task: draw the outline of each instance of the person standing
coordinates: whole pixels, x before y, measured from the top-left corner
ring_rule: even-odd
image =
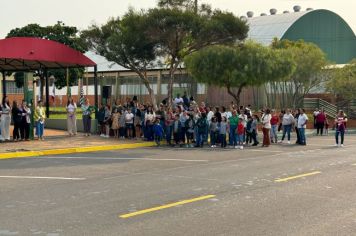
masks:
[[[286,113],[283,115],[282,119],[283,133],[281,141],[280,139],[281,144],[283,142],[286,135],[287,133],[288,144],[290,144],[291,132],[292,127],[294,123],[294,118],[290,111],[290,109],[287,109]]]
[[[155,113],[152,106],[148,106],[145,115],[144,124],[145,122],[146,137],[147,141],[153,141],[154,139],[153,127],[155,119]]]
[[[240,149],[242,150],[243,149],[244,137],[245,132],[245,128],[243,124],[243,119],[240,119],[238,124],[237,131],[238,142],[239,148]]]
[[[315,111],[313,112],[314,124],[314,129],[317,128],[317,123],[316,120],[317,122],[316,118],[320,112],[318,108],[315,108]]]
[[[208,128],[208,123],[206,117],[206,113],[201,113],[201,115],[197,122],[197,129],[198,127],[197,133],[198,131],[196,147],[200,147],[203,148],[204,143],[205,139],[206,131]]]
[[[194,133],[194,128],[195,124],[194,122],[193,115],[189,113],[188,118],[185,123],[186,130],[187,142],[186,147],[193,147]]]
[[[271,124],[270,137],[272,143],[277,143],[278,139],[277,133],[278,129],[279,121],[279,117],[276,111],[274,110],[272,110],[271,121],[270,120]]]
[[[258,125],[259,119],[257,115],[255,113],[252,117],[251,130],[251,135],[254,142],[252,146],[257,146],[259,143],[257,138],[258,130]]]
[[[297,124],[298,130],[300,141],[300,145],[306,145],[306,140],[305,133],[306,125],[308,121],[308,118],[306,114],[304,109],[300,109],[300,114],[298,118],[298,122]]]
[[[133,114],[131,109],[128,109],[126,114],[125,115],[125,125],[127,134],[126,134],[128,139],[132,139],[133,137],[133,132],[134,118],[134,114]]]
[[[270,143],[270,137],[271,121],[272,115],[271,117],[270,110],[268,109],[266,109],[263,115],[261,120],[262,122],[263,141],[263,143],[262,147],[269,147]]]
[[[12,111],[12,115],[14,127],[13,132],[13,141],[16,142],[21,140],[20,131],[20,129],[22,121],[22,111],[19,109],[18,104],[16,100],[13,101]]]
[[[86,98],[84,104],[81,105],[82,114],[82,118],[84,131],[84,136],[90,136],[91,130],[91,114],[93,110],[91,106],[88,98]]]
[[[232,111],[232,116],[228,119],[229,121],[229,128],[230,126],[229,133],[229,145],[235,147],[233,148],[238,148],[237,143],[237,128],[239,120],[236,109]],[[226,118],[226,116],[223,115],[221,116]]]
[[[297,137],[296,144],[301,144],[300,133],[299,135],[298,124],[298,120],[300,113],[300,109],[296,109],[298,110],[295,110],[294,117],[294,125],[295,123],[294,127]]]
[[[165,130],[167,145],[172,145],[171,141],[172,137],[173,129],[173,125],[175,118],[175,116],[173,112],[172,108],[168,108],[168,110],[166,114],[165,115],[165,126],[166,130]]]
[[[160,143],[163,137],[164,131],[163,132],[163,128],[160,124],[160,120],[158,117],[155,121],[155,123],[153,127],[154,137],[156,144],[159,148],[160,144]]]
[[[319,135],[319,130],[320,132],[321,137],[323,134],[324,126],[326,122],[326,116],[323,109],[317,114],[316,119],[316,121],[317,135]]]
[[[115,139],[116,138],[120,137],[119,136],[119,124],[120,114],[116,108],[115,108],[112,113],[111,119],[112,119],[111,123],[112,122],[111,128],[113,131]]]
[[[226,139],[226,135],[228,131],[228,126],[226,117],[223,117],[220,123],[219,124],[219,133],[221,145],[221,148],[226,148],[227,144]]]
[[[75,135],[77,134],[76,117],[76,111],[77,107],[72,97],[69,97],[69,99],[67,103],[66,109],[67,113],[67,128],[69,135],[70,136]]]
[[[23,100],[22,103],[23,116],[22,117],[21,134],[21,138],[27,141],[29,141],[30,135],[30,128],[31,120],[30,116],[31,114],[31,110],[27,105],[26,101]]]
[[[11,115],[11,108],[8,97],[6,96],[4,96],[2,102],[1,122],[1,141],[9,141],[10,139],[10,131]]]
[[[219,131],[219,129],[216,117],[212,117],[211,121],[209,123],[210,139],[211,147],[214,148],[216,147],[216,143],[218,139]]]
[[[344,136],[346,128],[346,124],[348,120],[346,116],[342,110],[341,109],[335,119],[335,138],[336,142],[335,146],[343,147],[344,145]],[[339,143],[339,136],[340,134],[341,141],[340,145]]]
[[[175,120],[173,124],[173,132],[174,144],[173,146],[181,144],[180,141],[181,143],[181,137],[182,127],[181,122],[179,118],[180,117],[178,113],[176,113],[175,116]]]
[[[243,137],[243,138],[242,142],[245,143],[246,139],[246,134],[247,124],[247,120],[248,118],[246,114],[245,115],[245,110],[243,109],[241,109],[239,113],[239,122],[240,120],[244,128]]]
[[[36,135],[38,138],[38,140],[44,140],[44,129],[45,115],[45,111],[43,106],[42,105],[42,101],[38,101],[38,104],[35,110],[34,119],[35,117],[36,125]]]

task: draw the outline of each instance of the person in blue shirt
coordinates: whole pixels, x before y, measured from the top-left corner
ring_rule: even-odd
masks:
[[[154,137],[156,143],[159,148],[160,144],[160,143],[163,137],[164,131],[163,132],[163,128],[160,124],[160,119],[157,118],[155,121],[155,123],[153,127]]]

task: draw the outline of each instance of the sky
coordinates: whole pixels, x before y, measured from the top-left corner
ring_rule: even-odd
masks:
[[[77,27],[81,30],[85,29],[90,25],[94,23],[99,25],[103,24],[111,17],[121,16],[127,11],[128,7],[132,7],[136,9],[146,9],[156,6],[158,0],[61,0],[0,0],[1,11],[0,16],[0,38],[4,38],[11,29],[24,26],[31,23],[37,23],[44,26],[55,24],[57,21],[61,21],[68,25]],[[338,14],[350,25],[354,32],[356,32],[356,13],[355,15],[356,4],[356,0],[260,0],[199,0],[200,3],[208,3],[214,8],[218,8],[222,10],[227,10],[232,12],[239,16],[246,15],[246,11],[253,11],[257,17],[261,13],[269,13],[269,9],[276,8],[278,12],[276,14],[281,13],[285,10],[293,11],[293,6],[297,5],[301,6],[303,11],[307,8],[322,9],[327,9],[333,11]]]

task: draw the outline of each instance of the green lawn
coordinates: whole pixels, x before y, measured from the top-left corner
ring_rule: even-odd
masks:
[[[57,119],[67,119],[66,108],[64,107],[50,107],[50,118]],[[76,115],[77,119],[82,119],[82,112],[80,108],[78,108],[76,112]]]

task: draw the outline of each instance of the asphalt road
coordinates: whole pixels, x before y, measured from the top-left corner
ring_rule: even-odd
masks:
[[[309,145],[305,147],[293,145],[274,145],[269,148],[246,148],[242,150],[216,148],[190,149],[149,148],[46,157],[14,159],[0,161],[0,235],[46,235],[50,236],[73,235],[240,235],[356,235],[356,136],[348,136],[344,148],[333,148],[333,137],[321,137],[309,139]]]

